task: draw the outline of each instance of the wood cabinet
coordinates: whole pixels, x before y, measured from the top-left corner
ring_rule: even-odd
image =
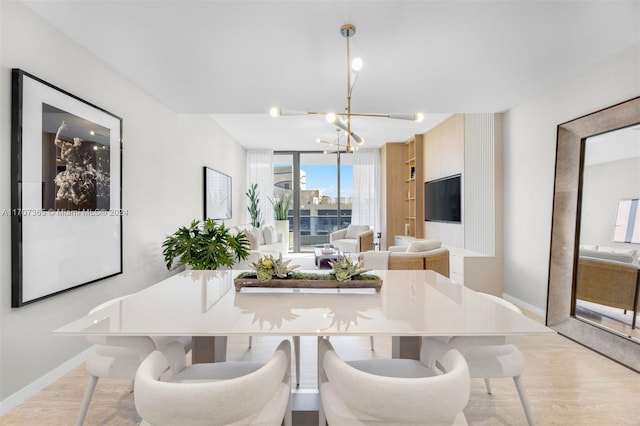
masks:
[[[423,189],[424,181],[424,167],[422,135],[415,135],[404,143],[403,148],[403,155],[404,163],[402,166],[404,170],[404,181],[402,185],[404,198],[403,206],[404,224],[404,230],[403,235],[412,236],[418,238],[424,238],[424,193]]]
[[[498,257],[484,254],[461,248],[452,246],[445,246],[449,250],[450,274],[450,279],[476,291],[487,293],[503,298],[502,265],[502,259]]]

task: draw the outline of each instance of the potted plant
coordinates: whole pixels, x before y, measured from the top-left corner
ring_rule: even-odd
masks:
[[[261,211],[260,213],[259,202],[260,202],[259,197],[258,184],[254,182],[250,187],[245,194],[249,200],[249,204],[247,208],[249,212],[251,219],[251,225],[256,228],[260,228],[262,224]]]
[[[291,195],[283,193],[280,198],[269,199],[274,208],[275,220],[275,227],[277,232],[282,234],[283,252],[287,253],[289,249],[289,227],[288,212],[290,209],[293,201]]]
[[[217,269],[223,266],[232,267],[236,261],[246,259],[249,255],[249,242],[244,232],[233,236],[223,223],[217,223],[212,219],[207,219],[202,223],[198,220],[193,220],[190,226],[182,226],[174,233],[166,238],[162,245],[164,258],[168,270],[183,265],[188,265],[194,270]],[[174,262],[177,257],[180,261],[174,267]]]

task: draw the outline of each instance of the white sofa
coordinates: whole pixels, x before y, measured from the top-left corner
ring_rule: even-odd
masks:
[[[251,263],[255,262],[261,257],[267,255],[271,255],[277,258],[280,254],[284,255],[282,242],[283,238],[282,233],[278,233],[273,226],[265,226],[260,228],[256,228],[249,224],[243,224],[230,227],[230,232],[234,235],[243,232],[248,235],[251,245],[248,258],[233,265],[235,269],[250,269]]]
[[[357,225],[351,224],[346,228],[330,233],[330,242],[334,247],[339,249],[343,252],[350,253],[355,253],[373,250],[373,232],[368,225]]]

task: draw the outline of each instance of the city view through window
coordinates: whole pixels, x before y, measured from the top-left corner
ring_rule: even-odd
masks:
[[[327,164],[326,156],[315,154],[302,154],[300,164],[299,223],[299,243],[301,251],[309,251],[316,245],[329,242],[329,234],[333,231],[347,227],[351,222],[353,186],[353,168],[351,164],[342,164],[340,168],[340,194],[338,198],[338,176],[335,156],[330,156],[334,164]],[[279,199],[286,197],[294,197],[293,172],[293,164],[277,163],[274,166],[274,196]],[[288,213],[290,236],[290,249],[293,248],[293,234],[295,217],[292,206]],[[324,161],[317,161],[320,157]],[[316,164],[320,162],[326,164]]]

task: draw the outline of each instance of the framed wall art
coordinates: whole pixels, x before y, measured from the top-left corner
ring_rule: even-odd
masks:
[[[204,220],[210,218],[216,220],[220,220],[231,219],[232,215],[232,178],[229,176],[208,167],[204,167]]]
[[[20,69],[12,69],[11,185],[12,275],[12,307],[18,307],[93,282],[122,273],[122,216],[126,213],[121,204],[122,119],[113,114],[52,85]]]

